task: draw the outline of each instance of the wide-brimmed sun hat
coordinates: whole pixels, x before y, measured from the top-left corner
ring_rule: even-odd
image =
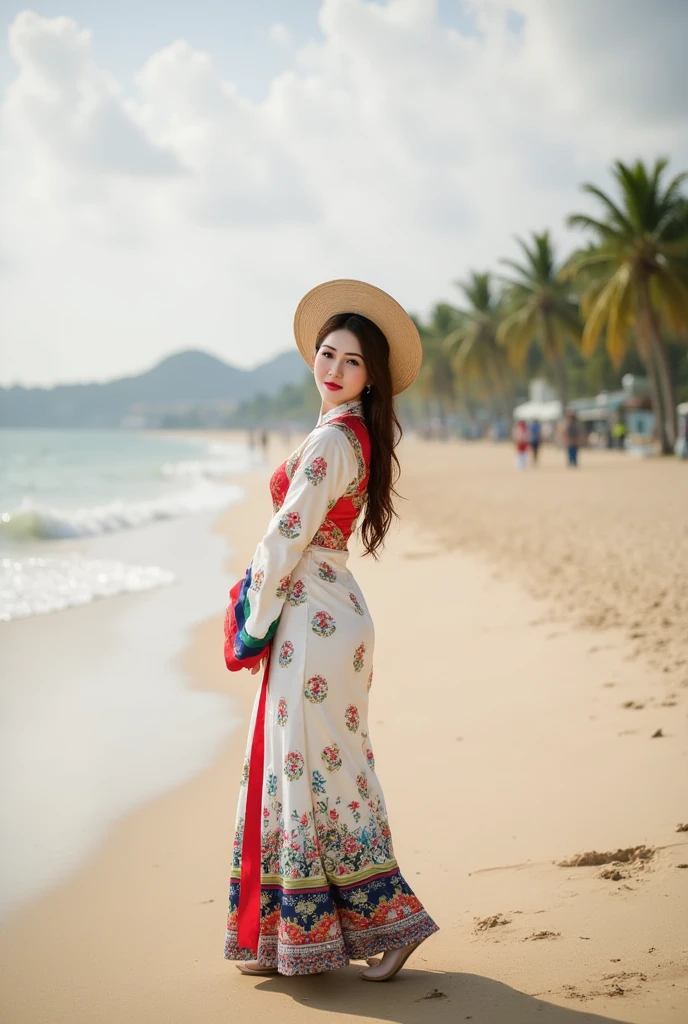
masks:
[[[412,319],[394,298],[379,288],[358,280],[336,279],[316,286],[301,299],[294,317],[294,334],[300,353],[311,369],[314,363],[317,335],[325,322],[335,314],[352,313],[363,315],[377,325],[388,341],[390,353],[389,358],[393,394],[400,394],[414,382],[422,363],[422,348],[418,331]]]

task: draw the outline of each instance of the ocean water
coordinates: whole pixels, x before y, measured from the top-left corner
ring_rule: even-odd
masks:
[[[1,497],[0,558],[2,562],[0,642],[0,838],[4,865],[0,877],[0,919],[76,872],[98,848],[121,815],[190,778],[212,763],[238,721],[230,694],[237,678],[228,676],[227,694],[191,688],[180,659],[195,625],[224,611],[229,586],[227,538],[213,529],[220,510],[243,497],[235,477],[256,463],[244,446],[112,432],[0,432]],[[222,663],[222,627],[218,627],[216,658]],[[237,779],[227,781],[232,800]]]
[[[208,510],[220,509],[238,497],[230,478],[248,467],[251,460],[246,446],[156,436],[124,431],[24,431],[0,431],[0,621],[58,610],[127,591],[139,591],[172,583],[175,577],[167,567],[145,564],[128,564],[116,558],[87,557],[55,542],[103,535],[145,527]]]

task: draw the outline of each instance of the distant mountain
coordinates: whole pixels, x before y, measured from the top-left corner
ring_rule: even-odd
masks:
[[[262,394],[273,396],[286,384],[301,384],[307,371],[298,352],[287,352],[249,371],[236,368],[203,351],[187,350],[167,357],[151,369],[141,374],[104,383],[61,385],[50,388],[26,388],[19,386],[0,389],[0,427],[78,427],[110,428],[125,425],[157,426],[180,414],[192,413],[203,423],[218,422],[240,402]]]

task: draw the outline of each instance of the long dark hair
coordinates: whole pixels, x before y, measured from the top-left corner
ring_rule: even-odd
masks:
[[[330,317],[322,326],[317,336],[316,352],[328,335],[337,330],[346,329],[358,339],[371,386],[370,392],[364,391],[362,397],[365,421],[371,441],[371,458],[366,503],[360,529],[362,542],[366,552],[376,558],[393,519],[398,516],[394,506],[394,498],[399,496],[395,486],[400,474],[400,467],[395,449],[402,437],[402,429],[395,411],[389,362],[389,344],[384,334],[376,324],[361,314],[342,313]]]

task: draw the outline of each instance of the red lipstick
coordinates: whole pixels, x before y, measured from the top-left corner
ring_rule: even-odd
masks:
[[[333,382],[325,382],[325,386],[332,391],[337,391],[342,390],[342,386],[339,385]]]

